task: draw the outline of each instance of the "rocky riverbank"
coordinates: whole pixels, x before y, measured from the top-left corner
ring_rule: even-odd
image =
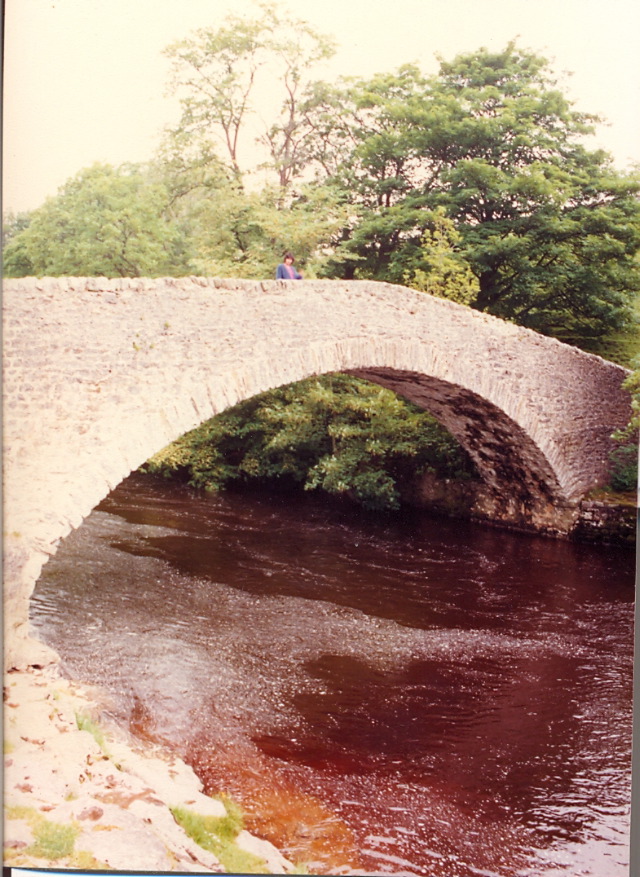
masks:
[[[66,869],[101,869],[219,873],[238,871],[246,873],[294,873],[295,867],[270,843],[247,833],[232,803],[206,796],[194,771],[172,754],[130,738],[120,729],[103,723],[98,695],[60,677],[56,665],[6,673],[4,692],[4,860],[5,866]]]

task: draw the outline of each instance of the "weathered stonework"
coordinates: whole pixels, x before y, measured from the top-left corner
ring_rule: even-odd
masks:
[[[638,527],[638,510],[634,506],[598,500],[584,500],[579,505],[579,514],[571,534],[574,539],[597,542],[627,544],[631,545],[635,543]]]
[[[549,508],[546,523],[542,509],[537,512],[537,527],[525,518],[505,520],[500,518],[500,509],[495,497],[483,482],[475,480],[460,480],[442,479],[431,473],[426,473],[414,481],[404,492],[403,501],[410,505],[444,516],[477,520],[517,530],[527,530],[554,536],[565,537],[572,540],[634,546],[637,540],[638,518],[638,508],[631,495],[624,497],[612,495],[605,499],[585,499],[578,502],[559,502]]]
[[[607,478],[610,433],[629,419],[629,397],[619,388],[626,372],[616,365],[516,326],[443,300],[395,286],[363,281],[253,281],[188,278],[171,279],[27,278],[4,283],[4,497],[5,653],[10,667],[51,661],[51,652],[28,637],[29,598],[42,566],[60,542],[127,475],[172,440],[226,408],[257,393],[315,374],[344,371],[372,379],[431,410],[471,454],[484,481],[487,515],[531,527],[561,530],[574,521],[579,498]]]

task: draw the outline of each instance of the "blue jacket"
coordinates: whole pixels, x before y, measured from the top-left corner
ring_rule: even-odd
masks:
[[[276,279],[302,279],[302,275],[298,273],[293,265],[288,266],[284,263],[282,263],[277,266],[276,275]]]

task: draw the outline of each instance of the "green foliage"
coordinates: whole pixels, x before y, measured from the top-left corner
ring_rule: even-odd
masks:
[[[81,276],[160,276],[164,274],[184,273],[180,257],[180,234],[165,215],[168,197],[165,186],[153,180],[138,167],[126,165],[116,169],[108,165],[97,164],[82,171],[63,186],[58,194],[32,213],[29,225],[9,242],[5,255],[5,270],[8,276],[19,276],[26,270],[40,276],[76,275]]]
[[[21,240],[14,240],[29,226],[31,218],[29,213],[10,213],[3,216],[2,241],[3,275],[9,277],[17,277],[28,276],[34,273],[32,264],[24,245]]]
[[[181,207],[189,225],[193,228],[191,258],[193,273],[222,277],[237,276],[256,279],[274,276],[275,266],[285,250],[290,249],[295,253],[298,264],[303,264],[305,277],[313,277],[322,261],[322,249],[345,221],[347,207],[339,193],[329,187],[305,185],[297,192],[285,196],[277,189],[264,188],[261,192],[248,194],[230,185],[225,193],[219,189],[220,197],[196,196]]]
[[[30,222],[30,214],[27,212],[20,212],[16,214],[9,212],[3,215],[2,234],[2,245],[3,250],[13,238],[22,231],[27,228]]]
[[[615,491],[626,492],[635,491],[638,486],[638,454],[639,450],[637,441],[618,447],[610,453],[610,457],[612,464],[612,471],[609,483],[610,487]]]
[[[576,112],[554,83],[545,60],[511,45],[496,54],[483,49],[442,64],[439,75],[426,80],[415,67],[405,66],[395,74],[354,82],[342,92],[342,126],[349,124],[354,145],[336,166],[333,183],[352,192],[354,219],[343,232],[338,250],[343,266],[328,266],[329,273],[346,268],[347,274],[397,282],[422,270],[427,276],[434,266],[424,262],[423,240],[436,208],[441,207],[461,236],[455,256],[471,268],[480,286],[472,306],[546,333],[582,343],[629,326],[634,297],[640,288],[640,269],[636,257],[640,244],[639,176],[616,173],[606,153],[588,151],[583,144],[597,118]]]
[[[615,440],[622,443],[629,442],[630,438],[637,445],[640,434],[640,355],[632,361],[633,370],[622,383],[622,387],[630,393],[631,399],[631,415],[629,421],[625,427],[618,430],[612,436]]]
[[[221,414],[181,438],[153,457],[146,465],[147,471],[186,478],[193,486],[216,491],[234,482],[245,484],[252,480],[277,481],[285,485],[299,485],[308,490],[319,489],[334,495],[347,496],[367,509],[397,509],[400,504],[403,487],[411,483],[416,474],[429,470],[446,477],[468,477],[473,471],[471,464],[457,444],[430,414],[403,400],[390,391],[363,380],[343,375],[331,375],[321,378],[311,378],[255,397]]]
[[[608,360],[619,364],[627,368],[633,368],[634,361],[640,361],[640,294],[636,294],[632,318],[628,325],[617,331],[613,331],[602,337],[594,339],[592,343],[581,343],[581,346],[589,352],[595,353]]]
[[[181,100],[182,116],[179,125],[167,135],[159,159],[172,197],[172,210],[189,237],[188,261],[191,273],[252,278],[274,277],[275,266],[285,250],[292,249],[306,276],[315,276],[323,249],[346,223],[345,194],[327,186],[305,184],[303,178],[308,162],[309,127],[304,108],[308,69],[333,54],[333,41],[315,31],[306,21],[289,17],[283,18],[274,4],[261,3],[251,20],[230,14],[219,29],[204,28],[167,48],[166,53],[173,61],[172,88]],[[260,166],[248,169],[241,159],[249,133],[254,135],[258,115],[259,143],[262,147]],[[266,183],[259,188],[247,184],[253,172],[258,172]],[[255,93],[260,93],[260,114],[253,107]]]
[[[11,278],[29,276],[34,276],[36,272],[22,237],[15,238],[15,240],[8,244],[3,254],[3,276]]]
[[[612,437],[621,444],[610,453],[612,468],[609,485],[615,491],[635,491],[638,486],[638,464],[640,444],[640,355],[632,363],[635,367],[623,382],[621,386],[631,394],[631,416],[626,426],[616,431]]]
[[[631,408],[632,412],[629,422],[626,427],[616,432],[613,437],[618,441],[624,442],[635,436],[636,440],[640,431],[640,355],[633,360],[633,370],[622,383],[622,387],[630,393],[631,397]]]
[[[250,874],[259,873],[268,873],[264,860],[239,848],[235,843],[238,834],[243,828],[243,820],[241,811],[237,804],[226,797],[224,803],[228,814],[223,817],[204,816],[182,807],[171,808],[177,822],[184,830],[199,846],[215,855],[221,862],[228,872]]]
[[[405,279],[407,285],[430,294],[452,300],[462,304],[474,304],[479,290],[479,284],[469,265],[459,253],[459,247],[462,236],[456,231],[454,223],[446,217],[442,208],[437,208],[433,215],[433,227],[424,232],[422,244],[422,263],[424,267],[416,267]]]

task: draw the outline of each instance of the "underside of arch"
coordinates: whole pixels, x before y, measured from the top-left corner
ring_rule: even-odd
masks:
[[[465,388],[428,375],[385,368],[366,368],[349,371],[353,375],[373,382],[390,389],[433,414],[438,420],[456,439],[473,460],[486,491],[492,502],[494,514],[520,524],[534,523],[542,511],[547,515],[551,507],[564,507],[569,501],[551,464],[539,447],[523,428],[494,404]]]

